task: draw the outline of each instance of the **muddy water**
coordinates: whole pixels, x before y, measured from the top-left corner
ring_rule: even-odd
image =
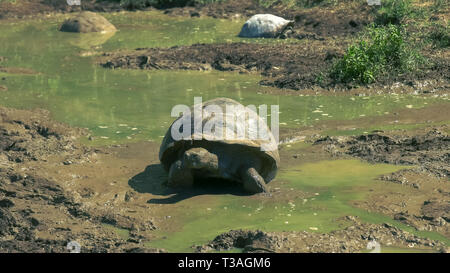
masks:
[[[301,230],[324,233],[346,227],[346,224],[335,220],[346,215],[354,215],[365,221],[372,223],[388,223],[418,235],[443,241],[448,242],[447,238],[438,234],[430,232],[418,232],[385,216],[353,207],[350,202],[364,198],[369,191],[375,189],[379,190],[387,185],[379,185],[373,180],[382,174],[393,172],[406,167],[383,164],[374,165],[362,162],[358,160],[327,160],[314,163],[308,163],[289,167],[281,170],[276,180],[269,185],[276,190],[272,197],[241,196],[237,194],[198,196],[182,199],[175,203],[159,200],[151,200],[155,203],[168,203],[173,209],[174,214],[170,215],[172,228],[169,232],[160,231],[156,240],[149,243],[150,246],[164,248],[174,251],[192,251],[191,246],[203,244],[220,233],[235,229],[259,229],[267,231],[296,231]],[[401,186],[393,185],[390,189]]]
[[[0,105],[22,108],[32,108],[39,107],[49,109],[56,119],[74,126],[89,128],[93,137],[89,143],[101,145],[131,141],[150,140],[158,142],[173,119],[170,115],[171,107],[180,103],[192,105],[194,96],[202,96],[204,100],[222,96],[240,100],[244,105],[255,104],[280,105],[280,127],[289,128],[314,124],[324,120],[350,120],[368,116],[385,115],[396,109],[425,107],[436,102],[445,103],[441,98],[394,95],[364,97],[330,96],[305,96],[301,94],[288,96],[267,95],[259,84],[261,76],[219,72],[167,71],[128,71],[103,69],[95,63],[95,56],[101,52],[124,48],[129,49],[141,47],[164,47],[196,43],[240,41],[236,36],[243,21],[228,21],[212,19],[193,19],[168,17],[155,12],[108,14],[108,18],[120,31],[112,36],[98,36],[79,34],[61,33],[57,31],[58,25],[65,19],[63,15],[23,22],[9,21],[0,21],[0,55],[8,58],[0,66],[27,68],[33,70],[35,74],[0,74],[0,84],[7,86],[7,91],[0,92]],[[281,170],[278,179],[270,184],[276,191],[271,198],[219,192],[215,194],[209,193],[177,198],[156,196],[148,202],[158,208],[162,206],[168,219],[168,224],[155,232],[155,239],[147,244],[171,251],[192,251],[191,246],[205,243],[221,232],[239,228],[260,229],[269,231],[302,230],[325,232],[342,228],[334,219],[346,215],[356,215],[369,222],[393,222],[386,217],[351,207],[348,201],[362,198],[378,175],[395,171],[402,167],[387,165],[371,165],[355,160],[323,161],[287,167]],[[425,236],[445,240],[440,235],[426,233]],[[128,231],[116,230],[121,236],[126,237]],[[254,42],[275,42],[266,40],[255,40]],[[403,228],[409,229],[397,223],[393,223]],[[324,174],[323,169],[331,170]]]

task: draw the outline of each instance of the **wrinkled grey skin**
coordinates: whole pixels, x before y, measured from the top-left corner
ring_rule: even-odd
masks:
[[[169,175],[168,186],[175,187],[191,187],[196,177],[223,178],[242,183],[245,190],[251,193],[259,193],[263,192],[268,193],[268,189],[264,180],[259,173],[263,164],[262,165],[261,159],[250,152],[244,152],[239,146],[227,145],[221,145],[217,143],[211,143],[215,145],[207,145],[203,144],[202,147],[192,147],[185,151],[180,151],[178,159],[170,166]],[[238,154],[239,160],[235,159]]]

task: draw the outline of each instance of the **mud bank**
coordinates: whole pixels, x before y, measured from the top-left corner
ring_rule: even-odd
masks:
[[[368,244],[372,241],[377,241],[381,246],[381,250],[384,246],[406,248],[415,246],[424,249],[437,249],[442,252],[450,251],[441,243],[432,240],[420,238],[403,231],[387,223],[379,225],[362,223],[357,217],[348,216],[337,220],[348,226],[342,230],[332,232],[327,234],[323,234],[314,232],[269,232],[245,230],[233,230],[218,236],[208,244],[196,248],[197,252],[202,252],[230,250],[235,248],[239,248],[248,253],[280,252],[287,253],[316,253],[320,252],[335,253],[347,253],[367,251]]]
[[[439,128],[426,128],[420,131],[408,132],[409,131],[377,132],[370,134],[353,137],[328,137],[316,141],[316,144],[323,143],[327,144],[325,148],[328,152],[338,156],[343,153],[353,156],[358,157],[373,163],[384,163],[419,166],[417,170],[426,171],[438,177],[447,178],[450,173],[450,168],[449,164],[450,158],[450,138],[447,133],[449,127],[443,126]]]
[[[94,192],[86,187],[79,189],[72,183],[81,177],[64,167],[89,165],[110,152],[78,145],[78,138],[86,133],[82,130],[71,128],[52,120],[47,112],[42,110],[28,111],[0,108],[0,252],[67,252],[67,243],[73,240],[81,243],[83,252],[115,252],[146,251],[154,252],[158,250],[139,246],[139,231],[146,228],[155,229],[151,222],[137,222],[99,206],[89,206],[88,202],[79,202],[94,196]],[[106,228],[104,224],[129,228],[130,238],[121,238],[112,228]],[[103,175],[100,169],[98,175]]]
[[[343,55],[348,44],[348,40],[319,39],[314,36],[306,36],[308,41],[304,43],[278,44],[229,43],[225,44],[196,44],[189,46],[179,46],[168,48],[159,48],[137,49],[133,51],[122,51],[110,53],[105,53],[100,57],[98,62],[105,68],[117,69],[180,70],[202,70],[236,71],[240,73],[259,73],[266,77],[260,84],[279,88],[297,90],[312,88],[320,90],[349,90],[347,85],[335,83],[328,77],[328,73],[335,59]],[[371,85],[372,89],[381,89],[388,93],[393,88],[401,87],[404,92],[415,93],[419,92],[424,93],[447,92],[450,85],[447,74],[450,70],[450,64],[446,59],[440,60],[436,59],[432,67],[406,75],[402,75],[394,79],[385,79]]]
[[[243,43],[219,44],[198,44],[190,46],[173,47],[168,49],[153,48],[149,49],[139,49],[134,52],[105,53],[101,62],[102,66],[108,68],[147,69],[151,70],[158,69],[208,70],[215,69],[221,71],[237,71],[241,73],[260,73],[271,78],[285,77],[285,75],[295,74],[299,77],[296,87],[300,88],[310,86],[315,82],[316,73],[324,69],[335,53],[330,53],[332,46],[325,47],[325,42],[315,41],[316,42],[305,44],[273,45],[247,44]]]

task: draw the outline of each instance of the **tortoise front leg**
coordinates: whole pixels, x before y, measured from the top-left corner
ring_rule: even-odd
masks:
[[[256,168],[246,168],[248,169],[244,169],[241,173],[241,176],[243,184],[245,190],[252,193],[269,193],[269,191],[264,180],[260,175],[255,169]]]
[[[168,180],[168,186],[173,187],[192,187],[194,182],[192,174],[190,168],[185,167],[185,166],[181,160],[176,160],[171,166],[169,171]]]

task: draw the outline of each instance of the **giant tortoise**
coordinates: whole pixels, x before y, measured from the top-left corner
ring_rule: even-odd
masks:
[[[237,182],[242,185],[245,190],[251,193],[269,192],[265,184],[272,180],[275,176],[280,162],[277,144],[273,135],[264,120],[260,118],[256,112],[231,99],[225,98],[217,98],[191,107],[189,113],[185,113],[172,123],[163,140],[160,148],[159,157],[162,164],[168,173],[168,187],[191,187],[196,179],[202,179],[206,178],[212,182],[216,179],[222,179]],[[183,121],[191,127],[187,137],[174,139],[172,131],[175,126],[179,126]],[[219,126],[213,126],[213,130],[201,130],[199,134],[194,127],[196,118],[201,120],[204,129],[210,124],[222,124]],[[194,109],[202,109],[203,117],[195,117]],[[246,131],[257,130],[258,134],[247,133],[243,136],[241,129]],[[234,123],[230,122],[222,123],[229,118],[234,118],[239,117]],[[226,111],[231,107],[236,107],[231,111]],[[210,109],[220,109],[221,113]],[[183,125],[179,131],[184,132]],[[257,124],[258,127],[248,125]],[[230,136],[224,137],[230,132]]]

